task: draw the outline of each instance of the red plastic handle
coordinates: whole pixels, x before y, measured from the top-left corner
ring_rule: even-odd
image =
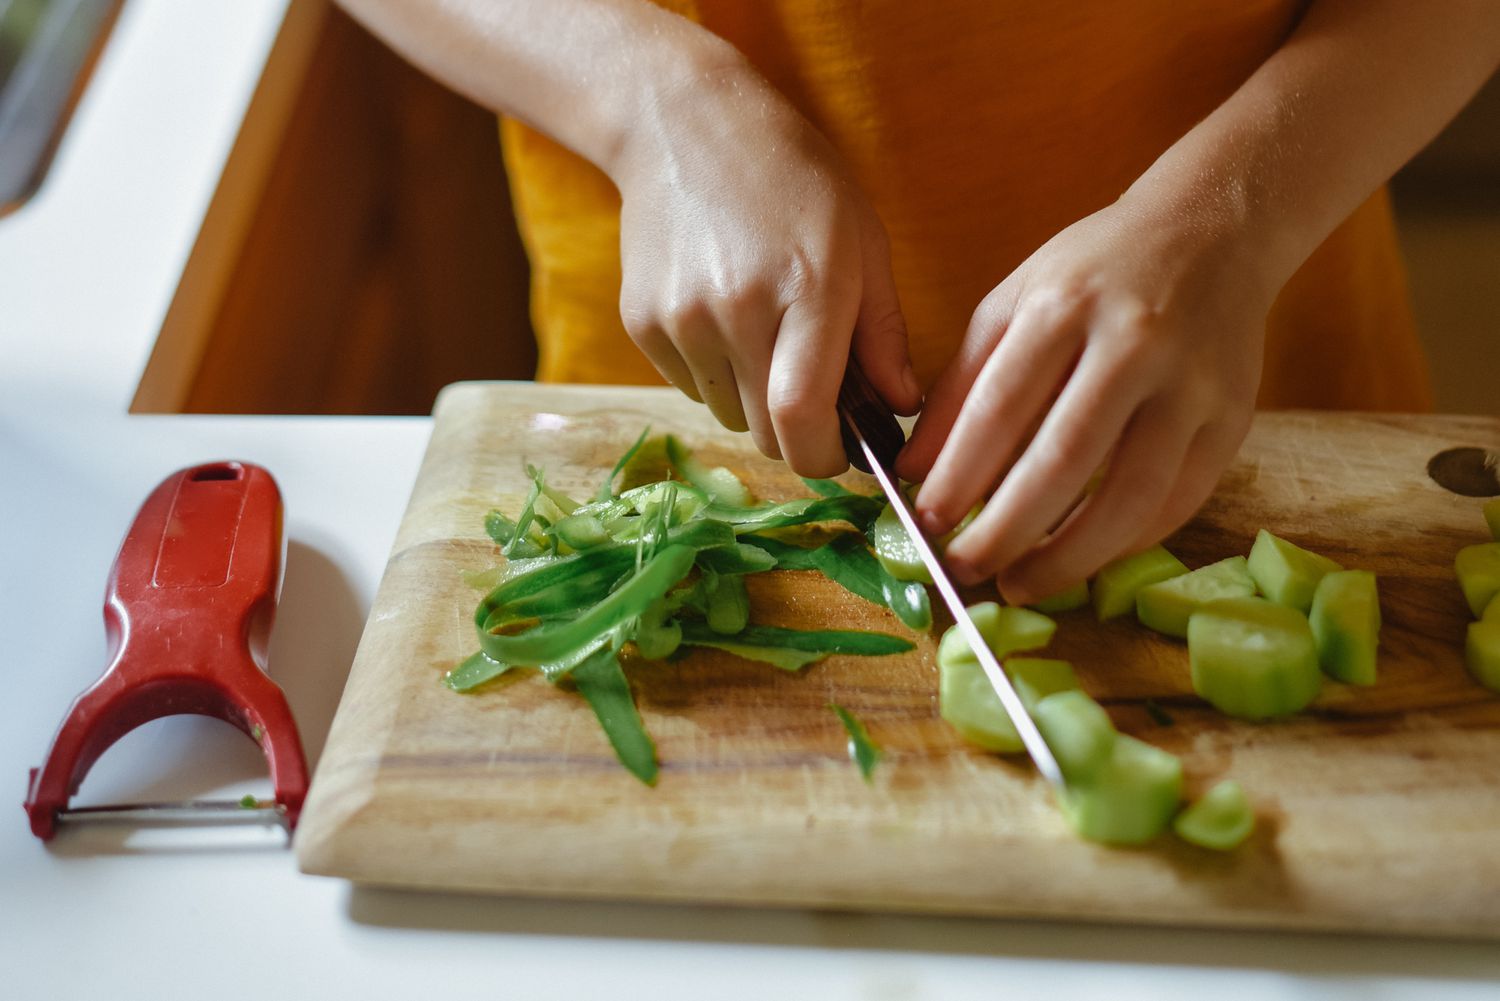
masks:
[[[101,678],[76,698],[58,730],[42,769],[32,769],[26,808],[34,834],[45,840],[54,835],[58,816],[101,754],[126,733],[150,720],[176,714],[202,714],[229,721],[257,741],[266,755],[277,801],[294,827],[308,787],[307,769],[301,743],[285,696],[264,670],[282,571],[282,504],[276,482],[264,468],[243,462],[218,462],[182,470],[165,479],[146,500],[124,539],[109,579],[104,612],[110,664]]]

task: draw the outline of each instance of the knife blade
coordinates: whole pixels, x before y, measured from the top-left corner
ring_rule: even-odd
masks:
[[[906,438],[897,421],[852,357],[837,401],[843,438],[851,463],[874,476],[912,542],[939,593],[1013,723],[1025,749],[1042,776],[1060,792],[1066,787],[1061,769],[1012,684],[972,619],[940,560],[918,526],[904,494],[898,488],[893,469],[895,457]]]

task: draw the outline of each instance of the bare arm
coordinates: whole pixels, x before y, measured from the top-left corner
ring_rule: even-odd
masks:
[[[925,481],[917,505],[931,531],[948,530],[999,481],[984,510],[947,550],[957,575],[976,580],[994,574],[1009,600],[1029,602],[1081,579],[1115,556],[1157,541],[1187,520],[1209,494],[1248,430],[1260,376],[1266,314],[1279,289],[1328,234],[1456,113],[1500,62],[1500,4],[1491,0],[1316,0],[1294,33],[1228,100],[1163,154],[1117,202],[1061,232],[995,288],[975,312],[959,356],[934,388],[899,467],[906,478]],[[1108,458],[1101,488],[1068,514],[1088,478]]]
[[[693,23],[638,0],[340,0],[354,15],[419,67],[485,106],[520,118],[605,170],[621,192],[622,319],[630,336],[669,381],[705,404],[729,428],[751,431],[759,448],[805,475],[831,475],[846,467],[834,409],[838,388],[851,346],[878,389],[902,413],[915,413],[921,396],[907,360],[906,333],[892,278],[886,236],[875,213],[829,144],[727,43]]]

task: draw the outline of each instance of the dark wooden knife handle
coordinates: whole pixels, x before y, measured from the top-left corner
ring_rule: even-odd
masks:
[[[869,444],[876,457],[887,470],[893,469],[896,457],[905,443],[905,435],[892,410],[869,381],[856,359],[851,355],[847,364],[837,403],[840,416],[840,430],[848,460],[857,468],[865,472],[872,471],[850,428],[851,422]]]

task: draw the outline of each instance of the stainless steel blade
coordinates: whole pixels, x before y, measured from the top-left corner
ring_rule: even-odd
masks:
[[[963,602],[931,547],[919,528],[904,496],[897,487],[893,475],[883,465],[852,419],[845,413],[844,420],[869,464],[870,468],[928,570],[935,586],[971,647],[986,676],[1009,715],[1026,750],[1041,774],[1061,792],[1065,782],[1058,763],[1024,706],[1017,692],[970,617]]]

